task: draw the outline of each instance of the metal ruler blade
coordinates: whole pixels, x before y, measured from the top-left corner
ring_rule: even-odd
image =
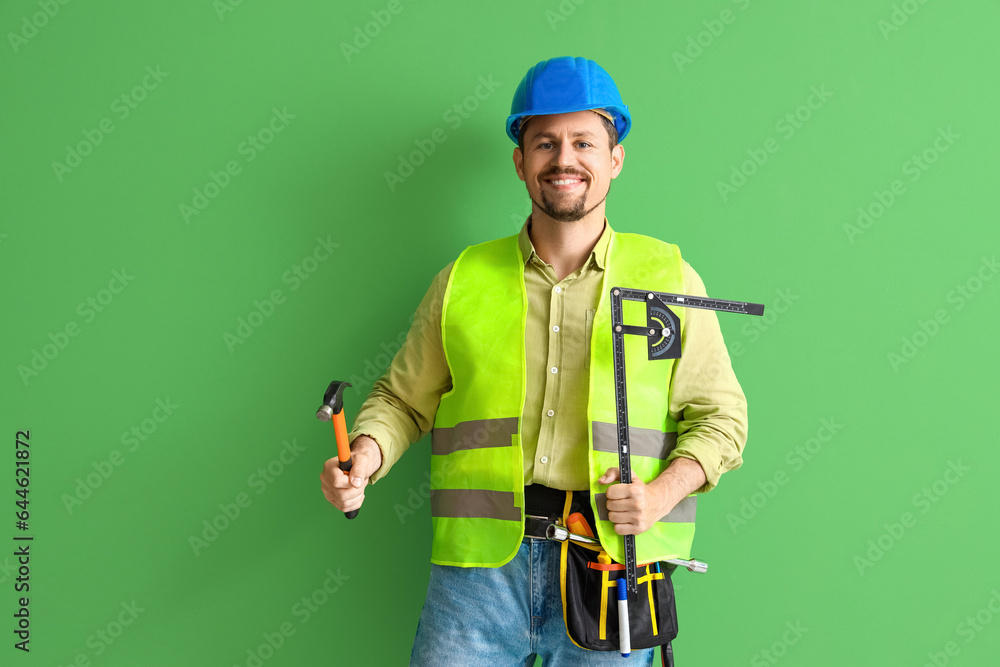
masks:
[[[617,428],[619,455],[620,481],[625,484],[632,483],[631,474],[629,445],[627,395],[624,345],[623,316],[622,311],[621,290],[615,288],[612,292],[611,306],[612,310],[613,358],[615,381]],[[627,588],[631,592],[637,594],[636,551],[634,535],[624,535],[624,550]]]
[[[628,300],[641,301],[648,301],[654,299],[660,299],[664,304],[742,314],[755,315],[763,315],[764,305],[753,303],[717,299],[705,297],[622,288],[613,288],[620,291],[620,298]]]

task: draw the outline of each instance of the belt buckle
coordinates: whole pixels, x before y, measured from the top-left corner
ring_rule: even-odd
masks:
[[[547,524],[557,524],[561,525],[561,519],[557,518],[553,519],[552,517],[527,514],[525,518],[526,529],[525,533],[525,537],[532,539],[548,539],[543,535],[532,535],[527,533],[528,520],[534,520],[537,522],[547,522]]]

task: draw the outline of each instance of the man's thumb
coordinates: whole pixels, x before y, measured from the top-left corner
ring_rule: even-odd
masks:
[[[600,478],[598,479],[598,483],[603,485],[606,484],[610,484],[619,480],[620,478],[620,472],[618,467],[609,467],[605,474]]]
[[[373,473],[376,465],[371,456],[363,452],[352,453],[352,467],[349,474],[352,486],[359,488],[365,485],[368,479]]]

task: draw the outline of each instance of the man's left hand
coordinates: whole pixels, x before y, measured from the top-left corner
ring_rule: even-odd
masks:
[[[621,479],[619,467],[612,467],[598,480],[598,484],[611,484],[607,490],[607,501],[608,517],[613,523],[617,534],[624,535],[637,535],[646,531],[668,512],[664,507],[666,493],[655,480],[648,485],[634,475],[631,484],[614,483]]]

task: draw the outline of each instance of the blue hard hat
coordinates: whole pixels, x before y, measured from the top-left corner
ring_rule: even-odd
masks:
[[[607,72],[594,61],[580,57],[560,57],[543,61],[530,68],[515,91],[511,107],[511,115],[507,118],[506,133],[516,144],[523,117],[567,113],[585,110],[603,109],[611,116],[617,128],[619,143],[626,137],[631,125],[628,107],[624,105],[615,83]]]

